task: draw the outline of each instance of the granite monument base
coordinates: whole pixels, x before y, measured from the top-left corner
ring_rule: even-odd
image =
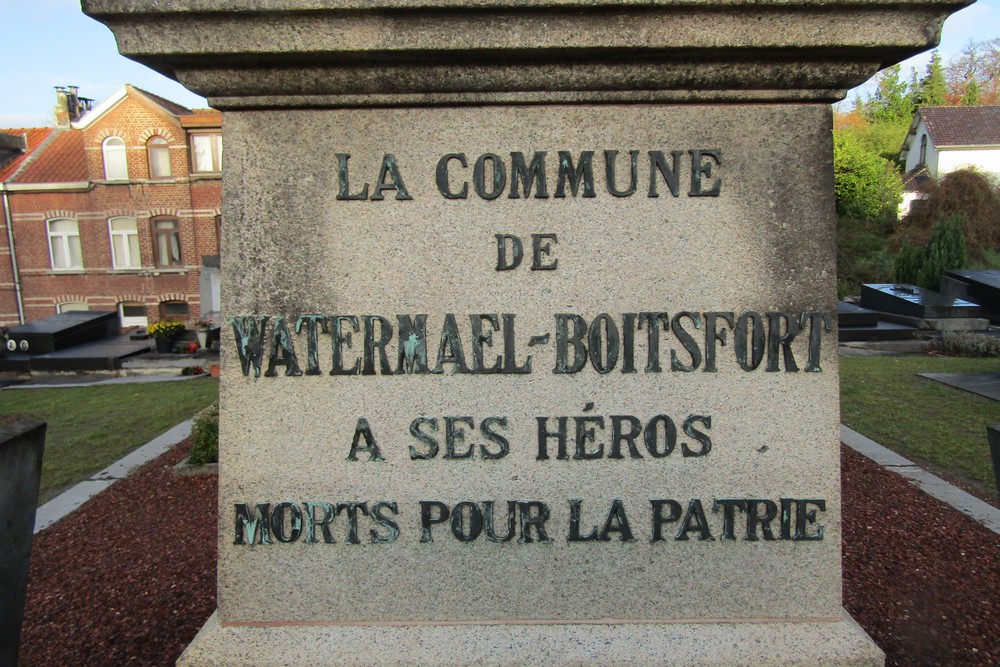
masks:
[[[828,622],[762,619],[756,622],[638,623],[631,622],[483,624],[327,625],[220,625],[214,614],[178,662],[179,667],[298,665],[316,665],[318,660],[331,665],[669,665],[737,667],[742,666],[874,667],[884,665],[884,655],[847,614]]]

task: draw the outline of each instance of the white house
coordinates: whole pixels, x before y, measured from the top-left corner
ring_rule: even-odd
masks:
[[[937,178],[953,171],[970,167],[1000,175],[1000,106],[960,106],[956,107],[923,107],[918,109],[903,144],[899,158],[904,167],[904,198],[900,208],[900,216],[908,212],[912,201],[921,198],[921,186],[929,178]]]

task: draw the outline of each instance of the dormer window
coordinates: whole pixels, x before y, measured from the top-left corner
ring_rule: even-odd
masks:
[[[105,179],[111,181],[128,181],[128,172],[125,141],[118,137],[109,137],[103,141],[102,147],[105,172]]]
[[[155,179],[165,179],[171,177],[170,149],[167,140],[159,136],[153,136],[147,143],[147,151],[149,163],[150,178]]]

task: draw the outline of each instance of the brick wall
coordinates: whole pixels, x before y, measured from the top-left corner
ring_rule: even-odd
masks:
[[[26,319],[31,321],[56,314],[60,302],[85,302],[91,310],[115,310],[120,302],[144,303],[150,322],[160,318],[162,301],[186,301],[189,305],[188,320],[197,319],[200,314],[199,274],[203,256],[219,254],[215,217],[221,213],[221,178],[200,176],[192,180],[189,173],[190,157],[187,136],[176,117],[136,95],[129,95],[83,130],[87,172],[92,186],[88,192],[52,191],[13,192],[9,194]],[[59,217],[77,221],[82,255],[83,270],[57,271],[52,268],[46,223]],[[142,267],[137,270],[115,270],[108,219],[121,216],[136,220]],[[160,217],[178,220],[181,265],[165,267],[157,266],[153,220]],[[0,324],[17,324],[17,318],[5,228],[0,237]],[[125,142],[129,177],[128,183],[105,182],[102,142],[109,136],[119,137]],[[151,180],[146,144],[154,136],[163,137],[169,144],[171,178]]]

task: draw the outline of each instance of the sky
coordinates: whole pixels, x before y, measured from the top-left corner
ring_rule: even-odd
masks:
[[[98,103],[108,97],[124,84],[129,83],[191,108],[204,108],[207,102],[175,82],[119,55],[113,35],[106,27],[82,14],[78,0],[0,0],[0,24],[4,29],[4,48],[0,57],[0,127],[34,127],[51,125],[55,99],[54,86],[79,86],[81,96],[91,98]],[[945,64],[969,43],[1000,37],[1000,0],[981,0],[953,15],[945,22],[940,49]],[[907,78],[912,65],[923,75],[930,52],[904,62],[903,71]],[[870,84],[861,89],[865,94],[873,89]]]

